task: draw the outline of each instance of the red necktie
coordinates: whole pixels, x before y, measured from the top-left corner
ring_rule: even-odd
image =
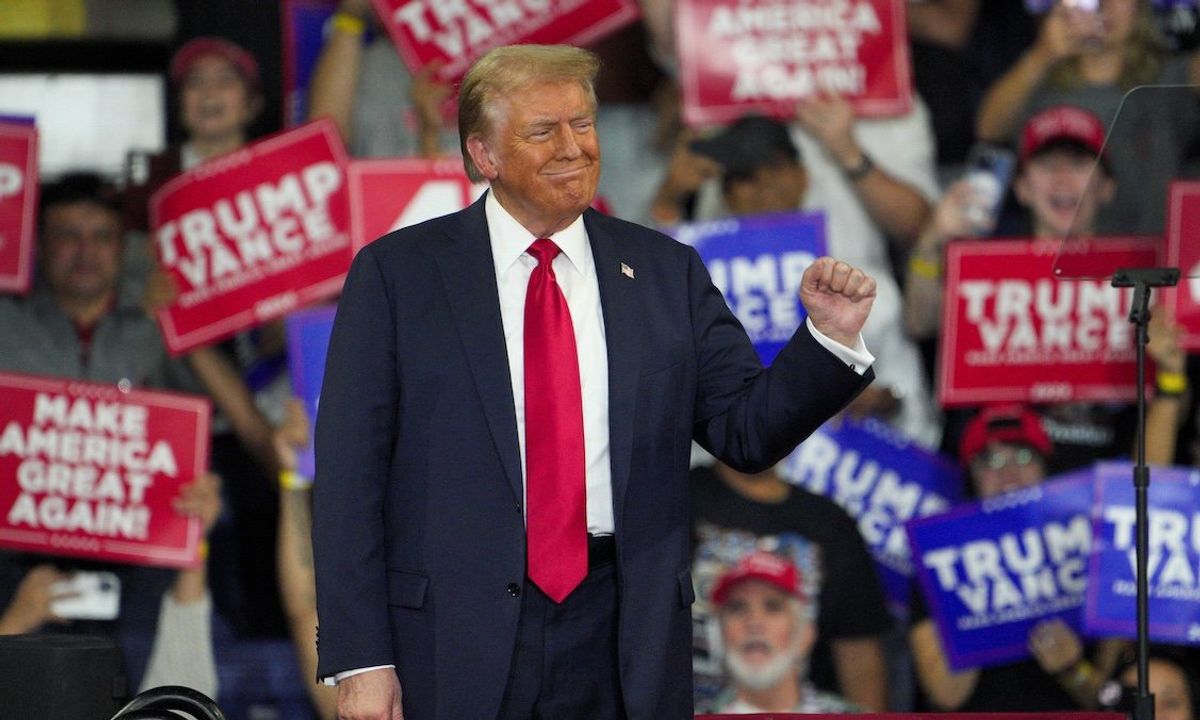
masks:
[[[561,250],[550,239],[537,239],[528,250],[539,261],[528,283],[524,324],[524,367],[528,575],[554,602],[562,602],[587,574],[585,463],[581,385],[575,339],[568,305],[558,284],[551,263]]]

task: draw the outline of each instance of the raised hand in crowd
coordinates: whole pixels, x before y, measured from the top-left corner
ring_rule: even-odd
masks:
[[[179,495],[173,502],[173,507],[179,514],[196,518],[201,521],[205,538],[213,528],[221,512],[220,479],[216,474],[209,472],[200,475],[191,483],[182,487]],[[204,597],[207,587],[206,564],[203,559],[193,568],[181,570],[171,590],[174,600],[180,604],[196,601]]]
[[[684,131],[678,139],[663,181],[658,190],[651,205],[651,216],[656,223],[664,225],[685,221],[683,208],[688,199],[695,194],[704,183],[722,174],[722,166],[711,158],[692,151],[690,144],[696,135],[690,131]]]
[[[644,26],[649,37],[649,50],[652,57],[659,65],[673,74],[676,67],[675,40],[675,0],[638,0]]]
[[[220,479],[215,473],[207,472],[198,476],[193,482],[181,487],[180,494],[173,502],[173,507],[179,514],[195,517],[201,521],[205,535],[211,530],[221,512],[220,485]]]
[[[1078,634],[1058,617],[1037,623],[1030,631],[1028,646],[1034,658],[1043,671],[1057,680],[1062,688],[1084,709],[1096,709],[1099,705],[1099,690],[1113,674],[1127,643],[1119,639],[1103,639],[1099,641],[1093,654],[1093,660],[1089,660],[1085,647]]]
[[[927,1],[909,3],[906,10],[909,35],[911,39],[953,49],[963,49],[967,47],[977,21],[981,0],[925,0]]]
[[[295,649],[301,676],[313,705],[322,720],[333,720],[337,712],[337,691],[332,687],[310,682],[317,672],[317,655],[315,631],[317,619],[311,536],[311,479],[297,475],[298,451],[309,443],[310,424],[303,402],[295,397],[286,402],[284,423],[276,428],[273,435],[273,444],[280,468],[280,505],[276,555],[282,604],[287,615],[289,630]]]
[[[370,0],[342,0],[338,4],[338,11],[352,14],[365,20],[371,18],[372,9]]]
[[[352,116],[363,52],[363,36],[373,17],[370,0],[340,0],[320,55],[313,69],[309,89],[309,118],[329,117],[337,126],[344,142],[350,144],[352,137]]]
[[[865,155],[855,139],[853,133],[855,115],[851,104],[842,96],[826,94],[802,101],[798,105],[796,118],[802,128],[815,138],[838,165],[846,170],[856,167]]]
[[[977,236],[991,231],[991,220],[982,219],[978,209],[981,205],[979,194],[966,179],[951,184],[937,205],[910,254],[904,285],[904,321],[907,332],[914,338],[923,339],[935,336],[940,325],[942,301],[942,272],[946,242],[955,238]]]
[[[272,446],[271,426],[255,403],[254,397],[234,363],[213,346],[204,346],[191,351],[186,357],[191,368],[217,407],[226,414],[236,434],[264,471],[272,475],[277,472],[276,455]],[[150,273],[142,299],[142,307],[151,318],[160,310],[170,305],[179,294],[178,284],[168,272],[156,264],[155,269]]]
[[[285,409],[284,422],[276,428],[272,436],[272,444],[277,456],[279,468],[283,471],[294,472],[298,466],[298,450],[302,448],[308,443],[311,431],[309,420],[302,400],[293,397],[286,402]]]
[[[1083,656],[1084,650],[1083,644],[1078,635],[1058,617],[1037,623],[1030,631],[1028,646],[1033,656],[1040,666],[1047,674],[1056,675],[1069,670]]]
[[[1180,342],[1181,328],[1176,324],[1165,306],[1154,307],[1148,330],[1147,356],[1153,361],[1155,372],[1155,391],[1147,406],[1146,417],[1146,460],[1148,464],[1171,465],[1175,459],[1179,430],[1188,407],[1189,384],[1186,372],[1187,356]]]
[[[151,319],[161,310],[172,304],[179,294],[179,288],[178,283],[173,276],[159,265],[155,263],[153,270],[148,274],[141,301],[142,308]]]
[[[443,106],[454,90],[451,86],[438,80],[436,76],[442,64],[439,60],[424,67],[415,74],[410,92],[419,127],[419,143],[421,157],[434,158],[441,154],[440,139],[445,123]]]
[[[1048,12],[1039,31],[1038,36],[1031,50],[1039,54],[1048,62],[1058,62],[1082,53],[1098,44],[1104,31],[1104,22],[1100,13],[1080,8],[1069,3],[1057,2]]]
[[[984,142],[1004,143],[1012,136],[1025,112],[1027,101],[1057,65],[1069,59],[1083,54],[1085,50],[1099,46],[1104,30],[1102,14],[1077,8],[1058,1],[1044,17],[1035,42],[1003,76],[988,89],[982,100],[976,124],[977,139]]]
[[[913,185],[899,180],[875,164],[855,138],[856,117],[852,105],[845,97],[825,93],[802,101],[797,105],[797,121],[800,127],[817,141],[823,150],[844,174],[870,217],[885,234],[907,247],[916,239],[930,212],[930,203]]]
[[[1181,374],[1186,371],[1187,356],[1180,342],[1181,329],[1175,322],[1165,306],[1159,305],[1154,308],[1148,328],[1147,356],[1153,361],[1157,371]]]
[[[31,569],[22,579],[11,602],[0,617],[0,635],[23,634],[37,631],[46,623],[66,624],[71,621],[56,616],[51,608],[53,602],[60,599],[67,599],[71,595],[58,593],[54,590],[56,583],[69,579],[69,574],[60,571],[50,564],[40,564]]]
[[[167,685],[181,685],[196,689],[211,697],[216,697],[218,682],[211,627],[212,607],[207,580],[207,540],[203,540],[200,560],[195,566],[180,570],[161,604],[153,645],[140,686],[141,690]],[[209,471],[200,475],[192,482],[182,487],[173,502],[173,509],[180,514],[197,518],[202,523],[205,539],[221,513],[220,477]]]

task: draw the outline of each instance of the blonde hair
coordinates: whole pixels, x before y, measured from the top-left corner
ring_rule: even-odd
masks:
[[[578,82],[583,88],[594,110],[596,103],[594,81],[600,69],[600,59],[591,51],[567,45],[540,45],[529,44],[498,47],[488,52],[474,63],[462,80],[458,100],[458,121],[461,147],[466,173],[472,181],[479,182],[484,179],[471,157],[467,147],[468,137],[486,135],[498,120],[498,101],[520,90],[539,82]]]
[[[1140,85],[1156,83],[1163,63],[1164,51],[1150,4],[1145,0],[1138,0],[1139,9],[1131,33],[1125,44],[1122,69],[1116,85],[1123,91]],[[1079,58],[1075,57],[1068,61],[1060,64],[1050,73],[1049,82],[1051,86],[1060,89],[1077,89],[1085,85],[1079,65]]]

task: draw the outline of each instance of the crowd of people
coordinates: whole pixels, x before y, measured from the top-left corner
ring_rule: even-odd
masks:
[[[613,215],[666,230],[688,221],[799,211],[823,213],[830,255],[867,271],[877,281],[877,300],[861,336],[875,357],[875,381],[845,412],[885,421],[918,445],[955,457],[967,473],[966,495],[982,499],[1037,485],[1054,473],[1131,454],[1133,413],[1129,404],[1087,403],[976,407],[942,411],[932,388],[941,329],[946,245],[962,238],[1017,237],[1053,240],[1071,234],[1162,234],[1168,182],[1188,176],[1200,118],[1200,91],[1190,88],[1121,107],[1122,98],[1137,85],[1200,85],[1200,55],[1167,49],[1148,0],[1102,0],[1093,12],[1059,1],[1038,15],[1021,2],[938,0],[907,3],[917,97],[906,115],[859,119],[846,99],[826,94],[800,102],[791,121],[750,115],[719,129],[683,127],[671,0],[642,0],[642,20],[596,47],[604,64],[596,123],[606,161],[599,189]],[[184,141],[150,160],[148,173],[135,179],[73,173],[46,181],[39,198],[37,280],[29,295],[0,297],[0,370],[206,394],[214,403],[210,471],[182,490],[175,509],[203,520],[206,560],[188,571],[102,565],[121,576],[121,612],[115,621],[68,622],[52,613],[56,582],[101,564],[0,552],[0,635],[54,630],[104,633],[119,639],[133,687],[185,684],[219,698],[212,625],[221,624],[227,637],[290,637],[315,717],[335,717],[335,690],[318,683],[310,479],[299,474],[297,453],[310,442],[311,422],[287,382],[284,325],[279,320],[177,358],[169,356],[153,317],[176,293],[148,241],[148,198],[171,177],[254,142],[248,133],[264,105],[257,59],[230,40],[203,36],[181,45],[164,74],[176,88]],[[909,618],[890,615],[871,557],[853,519],[833,502],[790,484],[774,471],[749,476],[723,464],[698,461],[692,472],[696,710],[709,712],[1020,711],[1117,708],[1133,682],[1130,642],[1114,638],[1084,638],[1059,620],[1039,623],[1030,634],[1028,661],[976,670],[952,671],[924,598],[915,590]],[[307,94],[310,117],[331,117],[353,157],[453,157],[466,149],[443,107],[455,90],[436,81],[436,66],[410,73],[378,23],[369,0],[341,0],[330,20]],[[1190,386],[1195,370],[1164,307],[1155,309],[1148,350],[1158,379],[1148,412],[1147,460],[1160,464],[1200,465],[1200,435]],[[1161,718],[1195,718],[1197,660],[1184,647],[1156,647],[1149,676]],[[963,176],[969,148],[982,143],[1014,152],[1011,188],[994,198]],[[1120,108],[1120,122],[1139,133],[1104,142]]]

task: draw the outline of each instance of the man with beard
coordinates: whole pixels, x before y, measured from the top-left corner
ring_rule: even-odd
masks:
[[[781,555],[765,551],[756,551],[746,555],[731,569],[718,579],[712,592],[712,602],[717,608],[726,666],[732,681],[732,696],[720,704],[720,713],[760,713],[769,712],[824,713],[858,712],[858,708],[835,695],[816,690],[807,680],[808,658],[816,638],[814,603],[805,590],[801,574],[793,562]]]

